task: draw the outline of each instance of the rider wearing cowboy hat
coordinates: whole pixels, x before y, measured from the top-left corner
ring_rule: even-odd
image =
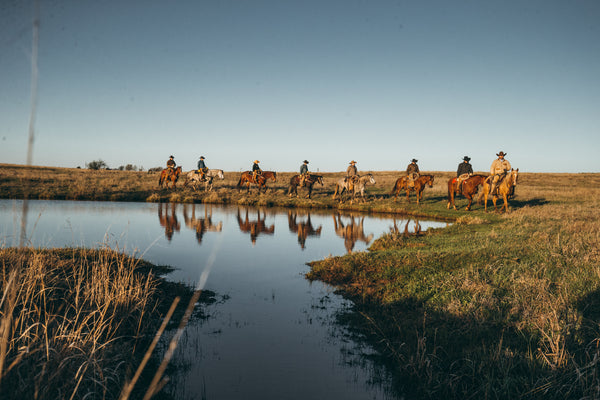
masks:
[[[259,176],[262,172],[262,171],[259,166],[259,161],[257,160],[255,160],[252,166],[253,179],[256,181],[258,174]]]
[[[413,158],[410,163],[407,167],[406,171],[408,184],[409,187],[414,187],[414,182],[419,176],[420,172],[419,168],[417,164],[418,160]]]
[[[304,186],[305,181],[309,176],[308,165],[309,161],[305,160],[304,160],[302,165],[300,167],[300,175],[299,186],[302,187]]]
[[[345,179],[345,180],[348,184],[348,188],[350,192],[351,190],[352,192],[354,183],[358,180],[358,173],[356,165],[356,161],[352,160],[349,164],[350,164],[347,169],[347,175]]]
[[[200,156],[199,160],[197,164],[197,171],[200,175],[200,180],[204,180],[205,175],[208,170],[208,169],[205,164],[204,160],[205,158],[204,156]]]
[[[512,169],[511,165],[508,160],[504,159],[507,154],[501,151],[495,155],[499,157],[493,161],[490,168],[491,184],[490,194],[493,194],[498,184],[506,175],[508,171]]]
[[[472,175],[473,175],[473,170],[471,164],[468,162],[472,159],[468,156],[464,156],[462,162],[458,165],[457,172],[457,193],[460,194],[462,193],[462,183]]]
[[[168,174],[171,175],[174,171],[176,167],[176,163],[174,160],[174,156],[172,155],[170,155],[168,161],[166,162],[167,170]]]

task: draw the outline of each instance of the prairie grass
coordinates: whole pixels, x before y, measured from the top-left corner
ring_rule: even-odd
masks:
[[[338,286],[345,295],[355,300],[357,313],[347,323],[348,328],[366,337],[386,355],[395,372],[397,390],[421,398],[599,398],[600,392],[599,366],[600,316],[600,176],[596,174],[524,174],[508,214],[455,212],[459,222],[445,229],[431,230],[420,236],[406,236],[398,232],[391,232],[373,243],[369,252],[327,259],[312,263],[308,279],[318,279]]]
[[[0,281],[2,294],[0,301],[0,399],[117,398],[126,378],[145,350],[144,346],[158,325],[160,297],[164,295],[159,285],[159,279],[152,271],[156,269],[149,264],[110,249],[92,250],[76,249],[37,250],[33,249],[0,248]]]

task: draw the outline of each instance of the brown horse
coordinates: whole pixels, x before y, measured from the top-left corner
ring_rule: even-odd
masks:
[[[238,189],[241,191],[243,185],[247,185],[247,193],[249,190],[250,184],[254,184],[258,185],[258,189],[259,193],[263,187],[266,193],[266,185],[268,178],[275,182],[276,180],[276,172],[272,171],[262,171],[262,173],[256,176],[255,180],[252,171],[244,171],[241,175],[237,185]]]
[[[511,169],[501,181],[497,184],[495,193],[490,193],[491,183],[491,176],[486,179],[483,185],[485,210],[487,213],[487,204],[488,198],[491,194],[495,210],[497,210],[497,200],[499,196],[502,196],[504,203],[500,210],[508,211],[508,199],[514,195],[514,190],[518,180],[518,173],[519,169]]]
[[[175,188],[175,186],[180,174],[182,173],[182,168],[183,167],[179,166],[172,172],[168,169],[163,169],[160,176],[159,181],[159,187],[163,187],[163,183],[168,189],[168,182],[171,181],[172,183],[172,188]]]
[[[313,189],[313,185],[316,183],[323,185],[323,176],[321,175],[309,174],[304,181],[304,185],[307,189],[308,193],[305,198],[311,198],[312,191]],[[288,193],[290,197],[294,194],[298,197],[298,193],[297,189],[300,183],[300,175],[295,175],[290,178]]]
[[[473,198],[478,192],[478,187],[483,184],[487,176],[479,174],[473,175],[463,181],[461,193],[467,198],[469,202],[466,208],[467,211],[470,211],[472,206]],[[450,178],[448,181],[448,200],[447,207],[449,210],[451,206],[455,210],[457,210],[455,203],[455,196],[458,190],[457,183],[457,178]],[[481,200],[483,196],[483,193],[481,193],[478,200]]]
[[[422,174],[414,182],[414,187],[410,187],[408,184],[408,177],[404,176],[397,179],[391,192],[390,195],[395,195],[394,201],[396,201],[399,193],[401,189],[406,189],[406,198],[407,202],[410,202],[409,195],[411,191],[414,191],[417,199],[417,204],[420,204],[420,200],[422,199],[422,192],[426,186],[433,187],[434,179],[434,175]]]

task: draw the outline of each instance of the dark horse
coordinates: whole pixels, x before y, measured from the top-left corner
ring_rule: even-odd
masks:
[[[304,185],[307,189],[308,193],[306,196],[307,198],[311,198],[312,191],[313,189],[313,185],[316,183],[323,185],[323,176],[321,175],[309,174],[304,181]],[[295,175],[290,178],[288,193],[290,197],[294,194],[298,197],[298,193],[297,189],[300,183],[300,175]]]
[[[417,202],[419,205],[422,198],[422,192],[426,186],[433,187],[434,179],[434,175],[422,174],[414,182],[414,187],[410,187],[408,184],[408,178],[404,176],[397,179],[391,192],[390,195],[395,195],[394,201],[396,201],[399,193],[401,189],[406,189],[406,198],[408,202],[410,202],[409,195],[410,191],[415,191]]]
[[[178,166],[173,172],[170,172],[169,169],[163,169],[160,176],[159,181],[159,187],[162,187],[163,183],[168,189],[168,182],[171,181],[172,183],[172,188],[175,188],[175,185],[182,171],[182,167]]]
[[[258,191],[260,192],[263,187],[266,193],[266,185],[268,178],[275,182],[276,180],[276,172],[272,171],[262,171],[262,173],[257,176],[255,181],[254,176],[251,171],[244,171],[241,175],[237,185],[238,189],[241,190],[243,185],[247,185],[247,193],[249,190],[250,184],[258,184]]]
[[[476,174],[478,175],[473,175],[463,181],[461,193],[467,198],[469,202],[465,209],[470,212],[474,196],[478,193],[478,187],[483,184],[487,177],[486,175]],[[455,210],[457,210],[455,203],[455,196],[457,193],[458,188],[457,185],[457,178],[450,178],[448,181],[448,200],[447,207],[449,210],[451,206]],[[482,192],[479,197],[478,201],[482,200],[483,192]]]

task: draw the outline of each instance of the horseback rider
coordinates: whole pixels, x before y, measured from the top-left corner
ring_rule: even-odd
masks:
[[[358,179],[358,173],[356,165],[356,161],[352,160],[346,171],[347,172],[347,176],[345,177],[345,181],[347,184],[349,192],[353,190],[354,184]]]
[[[309,161],[305,160],[304,160],[302,165],[300,167],[300,173],[299,186],[302,187],[304,186],[305,180],[309,178],[310,174],[308,170],[308,165]]]
[[[261,174],[262,172],[262,171],[259,166],[259,161],[257,160],[255,160],[252,166],[252,168],[253,178],[256,183],[257,179],[257,176]]]
[[[417,164],[418,160],[413,158],[410,163],[407,167],[406,171],[407,177],[407,183],[409,187],[414,187],[414,182],[418,179],[420,175],[420,171],[418,166]]]
[[[468,156],[464,156],[462,162],[458,164],[457,173],[457,193],[462,195],[462,183],[472,175],[473,175],[473,170],[471,164],[468,162],[472,159]]]
[[[495,155],[499,157],[493,161],[491,165],[490,172],[491,183],[490,194],[494,194],[497,186],[504,178],[507,174],[512,168],[510,162],[504,158],[507,154],[501,151]]]
[[[174,156],[170,154],[169,159],[166,163],[167,169],[167,171],[169,176],[173,174],[176,167],[176,163],[174,160]]]
[[[201,155],[197,164],[197,173],[200,174],[200,179],[202,182],[205,178],[206,173],[208,172],[208,168],[206,167],[205,162],[204,163],[205,157]]]

